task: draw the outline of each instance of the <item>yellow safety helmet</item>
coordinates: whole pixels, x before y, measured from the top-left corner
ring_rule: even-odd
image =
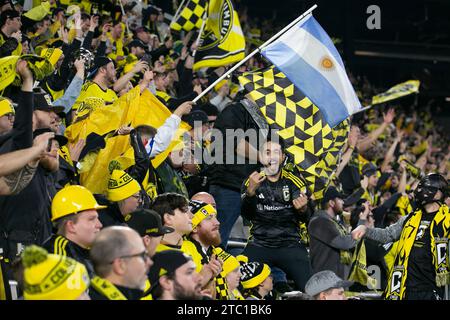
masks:
[[[51,206],[51,212],[52,216],[51,221],[54,221],[71,214],[74,214],[87,210],[95,209],[94,210],[106,208],[108,206],[103,206],[98,204],[92,193],[86,188],[82,186],[76,185],[72,185],[65,187],[58,192],[53,199]]]

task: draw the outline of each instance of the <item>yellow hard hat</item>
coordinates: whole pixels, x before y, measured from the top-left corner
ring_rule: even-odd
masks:
[[[82,186],[76,185],[72,185],[65,187],[58,192],[53,199],[51,206],[51,212],[52,216],[51,221],[54,221],[70,214],[74,214],[87,210],[95,209],[94,210],[106,208],[108,206],[103,206],[98,204],[92,193],[86,188]]]

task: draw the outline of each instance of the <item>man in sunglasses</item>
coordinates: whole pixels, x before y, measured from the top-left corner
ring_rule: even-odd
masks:
[[[146,282],[149,269],[153,263],[145,248],[144,243],[138,233],[129,227],[119,226],[114,226],[103,229],[96,238],[91,249],[90,254],[97,276],[92,279],[89,294],[92,300],[138,300],[142,298]]]

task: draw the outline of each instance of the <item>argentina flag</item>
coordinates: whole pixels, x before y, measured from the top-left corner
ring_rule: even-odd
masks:
[[[326,121],[332,128],[354,113],[361,109],[361,105],[346,73],[343,62],[331,39],[316,20],[311,15],[291,28],[276,40],[261,51],[263,55],[285,74],[292,83],[299,89],[320,109]]]

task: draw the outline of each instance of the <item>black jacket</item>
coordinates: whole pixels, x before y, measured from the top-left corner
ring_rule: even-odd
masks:
[[[89,255],[89,250],[84,248],[73,242],[61,235],[53,234],[42,246],[50,253],[66,256],[72,258],[77,261],[83,264],[86,268],[91,279],[94,275],[94,270],[92,262]]]
[[[236,153],[237,142],[235,140],[235,145],[233,150],[227,150],[226,145],[226,129],[241,129],[245,131],[249,129],[259,130],[258,126],[249,113],[241,103],[232,103],[225,108],[219,115],[215,123],[215,129],[221,130],[223,137],[223,146],[222,150],[223,158],[222,164],[213,164],[208,167],[208,178],[210,185],[219,185],[239,192],[243,182],[251,173],[259,168],[259,164],[249,164],[248,159],[245,159],[245,164],[237,164],[238,159],[242,162],[242,157],[238,156]],[[226,164],[227,154],[232,152],[233,164]]]
[[[94,195],[97,201],[101,205],[107,205],[108,207],[104,209],[98,210],[99,219],[102,224],[102,229],[110,226],[117,226],[126,225],[124,217],[121,213],[117,203],[108,201],[104,196],[98,195]]]
[[[15,119],[12,131],[7,134],[2,136],[0,148],[0,154],[1,154],[26,148],[31,147],[33,142],[32,133],[33,100],[33,92],[28,92],[20,91],[20,95],[18,97],[18,106],[16,109]]]
[[[17,254],[18,244],[26,245],[35,244],[40,245],[52,235],[52,227],[50,211],[52,199],[56,193],[55,184],[55,175],[38,166],[35,174],[29,185],[22,190],[19,194],[10,196],[4,196],[0,197],[0,228],[1,232],[0,241],[0,245],[5,251],[7,257],[13,257]]]
[[[296,246],[301,242],[300,231],[300,222],[307,222],[312,211],[307,207],[304,212],[297,211],[293,206],[293,200],[299,196],[301,192],[307,194],[306,185],[301,179],[282,168],[282,174],[280,178],[277,182],[263,181],[253,197],[246,195],[248,180],[242,185],[241,194],[242,203],[241,208],[241,215],[252,222],[251,235],[249,242],[258,246],[273,248]]]
[[[312,218],[308,226],[308,229],[310,237],[310,252],[311,264],[313,269],[313,273],[326,270],[330,270],[334,272],[343,279],[347,279],[350,269],[350,265],[341,263],[340,256],[340,251],[343,250],[348,251],[356,246],[356,242],[352,238],[350,234],[346,233],[345,235],[340,232],[338,227],[336,224],[339,222],[333,220],[326,212],[321,210],[316,212]]]

